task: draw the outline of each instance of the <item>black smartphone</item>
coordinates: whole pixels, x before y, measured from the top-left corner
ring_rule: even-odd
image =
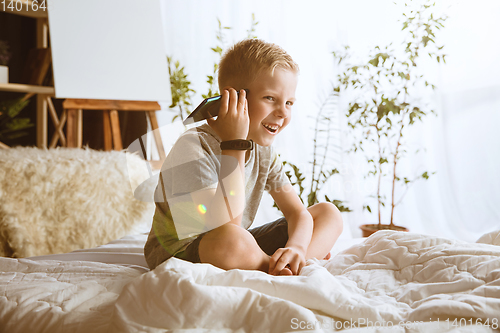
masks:
[[[195,123],[212,117],[217,117],[221,103],[222,95],[216,96],[204,99],[196,108],[183,122],[184,125]],[[239,97],[239,90],[237,93]],[[248,90],[244,90],[248,93]]]

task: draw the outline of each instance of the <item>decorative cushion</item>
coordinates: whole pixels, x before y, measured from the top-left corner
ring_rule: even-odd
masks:
[[[489,244],[496,245],[500,246],[500,230],[496,230],[485,234],[479,238],[476,242],[479,243]]]
[[[134,198],[133,191],[138,185],[149,177],[146,162],[138,156],[124,151],[98,151],[87,148],[83,149],[71,148],[41,149],[30,147],[18,147],[0,151],[0,256],[23,257],[69,252],[78,249],[95,247],[126,235],[138,225],[151,222],[155,203],[139,201]]]

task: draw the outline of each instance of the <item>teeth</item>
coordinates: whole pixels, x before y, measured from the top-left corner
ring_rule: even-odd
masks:
[[[280,126],[276,126],[264,124],[262,125],[273,132],[275,132],[279,127]]]

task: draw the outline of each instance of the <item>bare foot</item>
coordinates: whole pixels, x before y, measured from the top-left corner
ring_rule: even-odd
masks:
[[[279,275],[287,276],[289,275],[293,275],[292,271],[287,267],[283,268],[280,272]]]
[[[324,258],[323,260],[329,260],[331,258],[331,254],[329,252]]]

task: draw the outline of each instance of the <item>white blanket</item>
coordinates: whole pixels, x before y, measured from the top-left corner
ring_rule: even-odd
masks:
[[[425,321],[429,323],[413,326],[416,331],[427,332],[432,328],[442,332],[471,323],[487,323],[492,327],[498,329],[500,313],[500,248],[492,245],[474,244],[400,232],[379,231],[362,244],[353,247],[327,261],[310,261],[298,277],[274,277],[258,271],[222,270],[206,264],[192,264],[174,258],[135,280],[125,288],[116,303],[113,324],[116,331],[137,331],[156,332],[156,328],[210,328],[218,330],[242,328],[246,331],[265,332],[281,332],[310,327],[326,329],[335,325],[339,328],[354,328],[360,324],[386,326],[398,325],[402,332],[410,326],[407,322]],[[332,324],[332,319],[338,320],[340,324]],[[485,328],[479,325],[473,331]]]
[[[379,231],[362,243],[345,250],[328,261],[310,260],[299,276],[274,277],[261,272],[236,270],[225,271],[208,264],[195,264],[172,258],[152,271],[142,274],[137,270],[117,265],[87,262],[67,262],[0,259],[0,332],[142,332],[189,331],[202,327],[203,331],[286,332],[303,330],[332,331],[334,327],[355,331],[357,326],[366,326],[360,331],[395,332],[450,332],[455,331],[492,332],[497,328],[500,311],[500,247],[486,244],[474,244],[408,233]],[[383,326],[378,329],[369,326]]]

